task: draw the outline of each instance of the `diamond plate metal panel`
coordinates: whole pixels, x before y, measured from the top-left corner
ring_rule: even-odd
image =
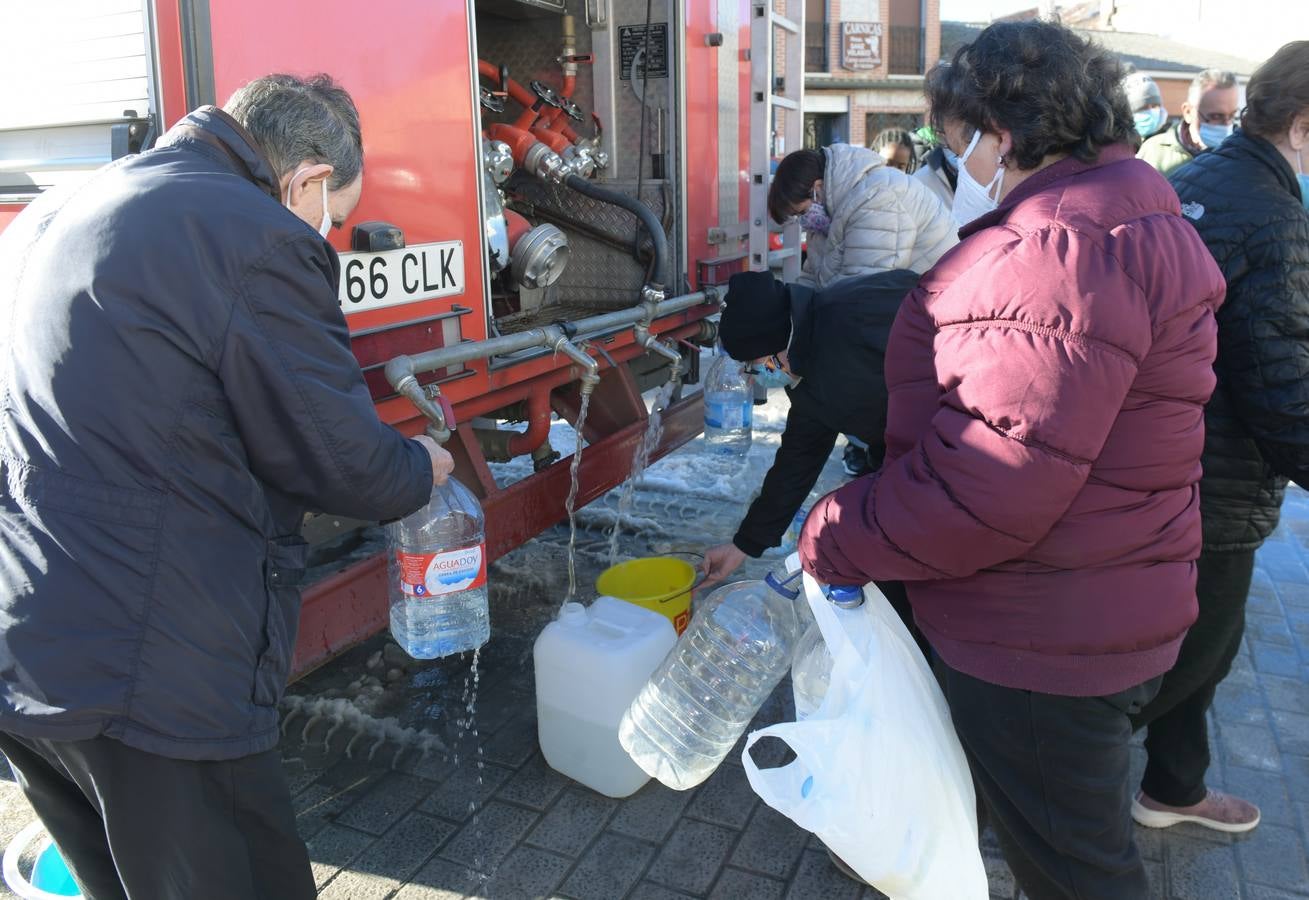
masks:
[[[502,328],[515,329],[523,322],[564,318],[570,310],[605,310],[637,303],[646,274],[629,249],[635,235],[635,219],[627,212],[518,172],[505,186],[512,205],[534,222],[553,221],[567,233],[572,251],[568,267],[558,283],[545,292],[541,307],[498,320]],[[511,77],[525,84],[535,78],[557,88],[563,81],[557,61],[562,34],[557,18],[509,19],[479,10],[477,17],[479,57],[495,65],[508,65]],[[670,181],[651,179],[648,160],[641,196],[666,226],[673,283],[667,286],[671,294],[685,288],[680,191],[675,174],[679,171],[681,139],[676,111],[674,78],[649,78],[649,102],[665,110],[664,148]],[[616,86],[616,122],[602,122],[604,129],[613,129],[615,157],[597,182],[635,196],[641,107],[630,81],[619,81],[615,57],[611,75]],[[573,128],[585,137],[594,131],[589,118],[594,106],[596,73],[591,66],[581,65],[573,97],[589,119]],[[646,0],[613,0],[609,29],[644,24]],[[651,22],[668,22],[671,47],[670,68],[676,74],[682,35],[679,22],[670,22],[670,0],[652,0]],[[591,53],[593,33],[586,25],[584,0],[568,0],[568,12],[577,18],[575,45],[579,54]],[[600,233],[600,237],[623,242],[622,249],[568,225],[566,219],[578,221]],[[511,101],[502,116],[484,115],[484,122],[515,120],[522,109]],[[648,111],[646,142],[652,146],[656,115]]]

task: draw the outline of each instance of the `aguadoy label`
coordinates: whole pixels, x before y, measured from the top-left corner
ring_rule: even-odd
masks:
[[[435,597],[479,587],[487,581],[485,547],[485,542],[469,547],[429,554],[396,552],[400,575],[401,587],[404,594],[417,598]]]

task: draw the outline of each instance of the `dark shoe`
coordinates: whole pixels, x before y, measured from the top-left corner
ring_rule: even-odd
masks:
[[[858,477],[868,474],[870,470],[866,449],[848,443],[843,453],[843,468],[846,474],[851,477]]]
[[[1139,791],[1133,800],[1132,815],[1135,821],[1142,826],[1153,828],[1165,828],[1177,824],[1188,822],[1225,833],[1240,833],[1252,830],[1259,824],[1261,817],[1260,810],[1254,804],[1229,794],[1210,789],[1200,803],[1185,807],[1173,807],[1159,802]]]
[[[839,872],[847,878],[860,884],[867,885],[870,884],[863,879],[847,864],[829,848],[827,848],[827,853],[832,863]]]

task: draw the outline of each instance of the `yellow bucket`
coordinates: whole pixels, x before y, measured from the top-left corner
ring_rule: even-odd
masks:
[[[596,584],[597,593],[610,596],[653,610],[671,620],[678,635],[682,634],[689,624],[691,615],[691,596],[697,577],[697,570],[687,561],[671,557],[652,557],[634,559],[608,568],[597,577]]]

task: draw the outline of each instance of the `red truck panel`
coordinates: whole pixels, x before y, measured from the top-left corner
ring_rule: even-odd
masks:
[[[352,331],[428,317],[462,304],[474,311],[460,320],[464,339],[486,338],[483,241],[474,176],[480,171],[468,34],[472,31],[465,2],[412,3],[407,0],[374,0],[365,6],[343,0],[319,0],[310,7],[253,0],[227,0],[210,4],[215,92],[220,103],[246,81],[279,70],[303,75],[325,70],[351,93],[360,111],[365,149],[364,187],[361,202],[350,220],[330,237],[337,250],[348,251],[351,227],[361,221],[384,220],[402,228],[408,245],[439,241],[462,240],[466,289],[464,294],[347,315]]]

